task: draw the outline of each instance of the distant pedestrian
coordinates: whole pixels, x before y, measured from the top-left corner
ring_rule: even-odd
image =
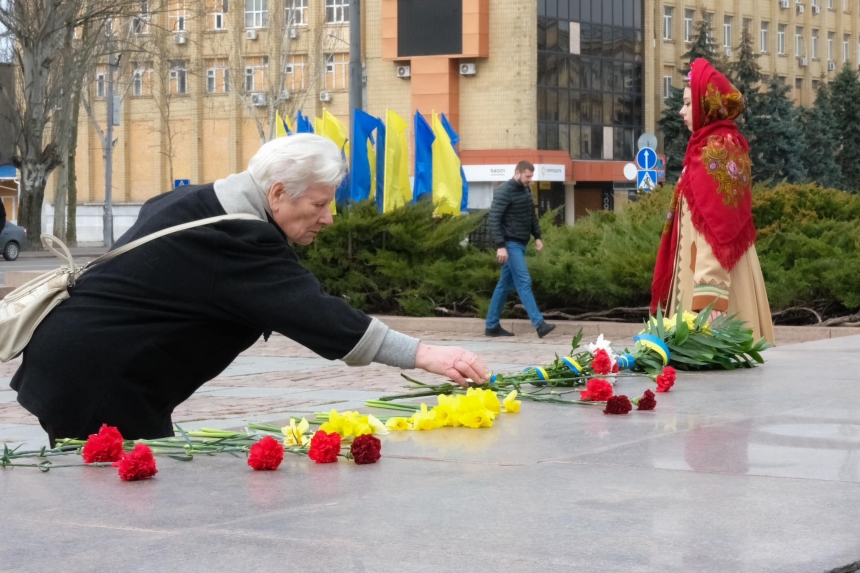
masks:
[[[526,264],[525,255],[526,248],[532,236],[536,239],[535,246],[538,251],[542,250],[541,231],[529,185],[534,177],[534,165],[527,161],[521,161],[516,165],[514,177],[497,188],[494,194],[489,217],[490,232],[497,250],[497,258],[502,267],[501,277],[494,292],[486,320],[485,334],[490,337],[513,336],[512,332],[503,329],[500,324],[500,317],[510,291],[515,288],[528,315],[541,339],[555,329],[555,325],[546,323],[538,308],[532,292],[530,275]]]

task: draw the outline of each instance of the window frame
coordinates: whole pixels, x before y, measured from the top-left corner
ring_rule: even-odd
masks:
[[[673,39],[672,28],[674,13],[674,7],[668,6],[664,6],[663,23],[664,30],[663,35],[663,39],[666,41],[670,41]]]
[[[785,42],[787,24],[779,23],[777,31],[777,54],[781,55],[785,55],[786,41]]]
[[[326,24],[349,24],[349,0],[325,0],[326,19],[325,20]]]
[[[264,29],[268,28],[269,18],[269,7],[268,0],[244,0],[244,27],[246,30],[255,29]],[[251,22],[249,26],[249,15]],[[249,4],[252,6],[249,11]]]
[[[768,53],[769,49],[769,21],[762,20],[760,23],[760,53]]]

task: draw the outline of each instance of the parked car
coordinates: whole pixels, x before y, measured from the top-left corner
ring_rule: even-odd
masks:
[[[2,249],[2,255],[5,260],[10,261],[17,260],[20,250],[26,248],[28,243],[27,232],[25,228],[7,221],[0,236],[0,249]]]

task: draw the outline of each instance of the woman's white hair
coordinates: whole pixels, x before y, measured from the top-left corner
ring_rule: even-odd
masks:
[[[277,138],[263,145],[251,159],[246,170],[267,194],[275,183],[281,183],[291,198],[301,197],[309,187],[316,185],[338,186],[346,174],[346,165],[336,144],[330,140],[314,134],[298,134],[290,136]]]

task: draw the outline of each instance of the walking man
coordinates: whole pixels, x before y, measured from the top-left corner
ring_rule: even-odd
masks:
[[[536,241],[535,246],[538,251],[542,250],[541,232],[529,185],[534,177],[534,165],[527,161],[520,161],[516,167],[514,177],[495,190],[489,217],[489,226],[492,238],[497,249],[497,258],[502,267],[501,277],[494,292],[487,315],[485,335],[492,337],[515,335],[500,326],[500,317],[510,291],[515,287],[540,339],[555,329],[555,325],[546,323],[536,304],[531,287],[531,280],[525,258],[525,248],[533,235]]]

